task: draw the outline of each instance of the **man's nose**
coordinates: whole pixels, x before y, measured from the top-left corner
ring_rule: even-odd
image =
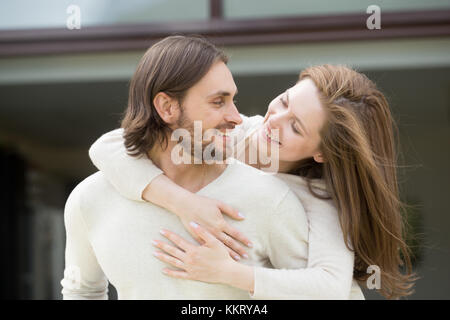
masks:
[[[232,103],[225,117],[225,119],[227,122],[231,122],[235,124],[236,125],[238,125],[242,123],[242,119],[236,106],[234,103]]]

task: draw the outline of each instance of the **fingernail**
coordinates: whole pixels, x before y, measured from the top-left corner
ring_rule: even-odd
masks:
[[[162,235],[166,235],[166,232],[164,230],[160,230],[160,232]]]
[[[151,241],[153,245],[157,246],[159,244],[154,240]]]
[[[193,228],[197,228],[198,226],[198,224],[194,222],[190,222],[190,224]]]
[[[251,248],[253,247],[253,244],[250,242],[246,245]]]
[[[246,254],[243,254],[243,256],[246,260],[247,259],[250,257]]]
[[[238,216],[242,218],[246,218],[245,217],[241,212],[238,212]]]
[[[240,260],[241,259],[237,254],[235,257],[236,260]]]
[[[154,253],[153,251],[153,255],[157,257],[161,254],[160,253],[155,251]]]

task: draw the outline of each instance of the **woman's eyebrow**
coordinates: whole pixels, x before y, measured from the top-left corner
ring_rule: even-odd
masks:
[[[305,126],[301,120],[301,119],[296,116],[294,112],[291,113],[293,113],[295,118],[302,128],[304,132],[308,135],[309,135],[309,132],[307,131]],[[287,89],[285,93],[286,97],[286,102],[289,107],[289,94]]]

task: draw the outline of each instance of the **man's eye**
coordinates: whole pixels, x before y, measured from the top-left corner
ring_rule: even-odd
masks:
[[[281,101],[284,107],[288,107],[287,102],[281,97],[280,96],[280,101]]]
[[[213,101],[213,103],[219,106],[220,106],[224,104],[224,101],[222,100],[216,100],[218,101]]]

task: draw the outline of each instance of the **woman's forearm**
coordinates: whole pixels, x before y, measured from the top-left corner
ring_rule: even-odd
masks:
[[[96,140],[89,150],[89,155],[94,165],[103,173],[106,178],[123,197],[135,201],[142,201],[142,190],[155,178],[163,173],[161,169],[154,165],[152,161],[146,157],[133,157],[128,154],[124,144],[123,129],[121,128],[106,133]]]
[[[166,209],[178,215],[180,214],[179,209],[182,205],[183,202],[188,201],[188,197],[193,195],[191,192],[181,187],[171,180],[170,180],[166,175],[162,174],[152,180],[142,192],[142,199],[157,205]]]

